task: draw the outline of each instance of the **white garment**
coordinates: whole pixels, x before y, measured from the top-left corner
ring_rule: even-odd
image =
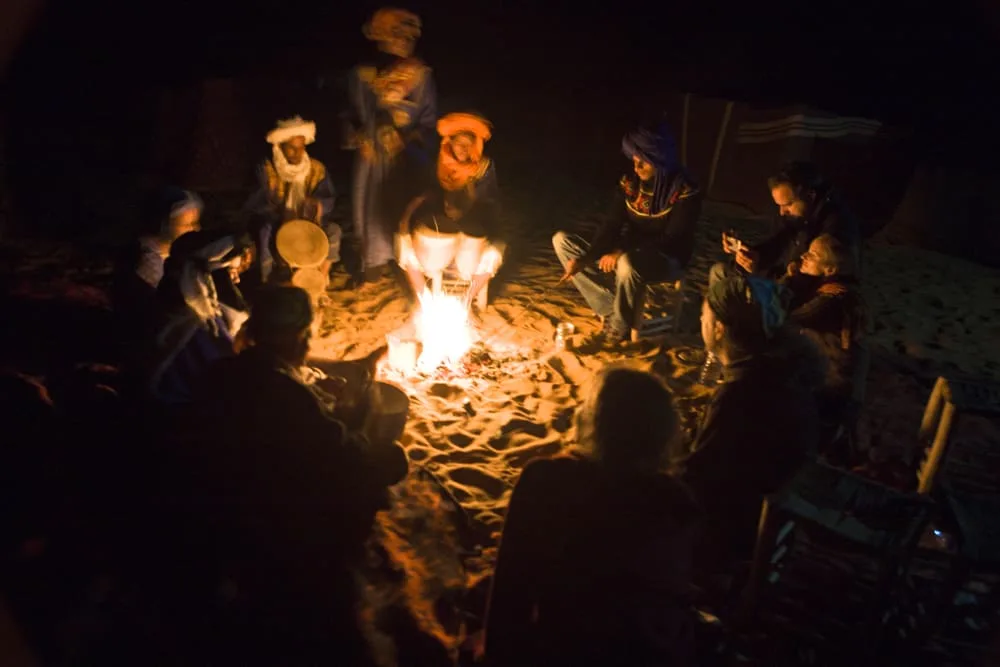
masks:
[[[274,144],[273,149],[273,162],[279,179],[283,182],[288,183],[288,191],[285,202],[285,206],[288,210],[299,211],[306,197],[306,183],[311,167],[311,161],[308,154],[304,154],[302,160],[297,164],[293,165],[288,162],[279,144]]]
[[[188,261],[182,266],[179,282],[181,292],[186,304],[213,334],[218,335],[217,318],[223,314],[211,272],[229,266],[239,259],[238,255],[225,260],[226,256],[234,249],[234,239],[230,236],[225,236],[201,249]]]

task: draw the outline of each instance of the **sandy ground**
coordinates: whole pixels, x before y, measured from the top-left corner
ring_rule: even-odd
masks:
[[[520,470],[533,458],[553,455],[574,442],[573,415],[593,374],[607,363],[620,362],[659,372],[675,392],[686,430],[694,428],[711,391],[697,383],[699,364],[687,358],[699,350],[696,321],[709,266],[719,258],[718,237],[723,229],[736,229],[747,241],[765,230],[765,224],[723,207],[708,206],[687,280],[680,331],[618,351],[592,356],[553,349],[556,324],[573,321],[579,337],[599,327],[572,286],[555,286],[559,271],[546,231],[513,236],[505,267],[491,286],[491,305],[474,324],[481,340],[465,373],[427,377],[387,373],[382,379],[398,384],[410,397],[410,418],[402,439],[415,473],[394,490],[396,503],[379,521],[380,559],[374,559],[369,589],[372,605],[382,615],[378,627],[398,640],[381,642],[385,651],[418,650],[406,663],[430,665],[445,661],[477,623],[505,509]],[[890,448],[914,460],[917,426],[935,378],[941,374],[968,374],[1000,380],[1000,272],[931,252],[873,244],[866,251],[866,291],[874,321],[874,356],[861,432],[864,443]],[[386,335],[407,323],[411,310],[399,283],[389,279],[354,290],[338,289],[347,278],[339,275],[329,296],[313,353],[328,358],[360,358],[384,343]],[[10,248],[0,255],[7,294],[38,302],[55,299],[72,302],[82,314],[107,308],[100,289],[107,281],[107,267],[89,265],[84,252],[35,245]],[[21,352],[5,361],[31,371],[30,352],[43,353],[38,337],[16,344],[15,327],[4,328],[5,349]],[[549,229],[514,205],[512,229]],[[574,220],[573,209],[590,210],[588,202],[560,202],[561,219]],[[65,324],[63,334],[94,323],[81,315],[80,323]],[[33,328],[32,319],[18,319],[20,332]],[[83,354],[63,345],[60,356]]]
[[[697,314],[709,267],[719,257],[717,240],[722,229],[735,229],[748,241],[765,229],[765,224],[719,207],[708,207],[685,289],[686,304],[678,332],[610,353],[591,356],[554,349],[555,326],[564,320],[575,323],[578,337],[599,327],[572,286],[555,286],[560,269],[546,237],[527,239],[491,288],[491,305],[474,324],[481,338],[478,364],[470,364],[467,373],[429,377],[386,372],[382,378],[403,388],[411,398],[410,417],[402,442],[414,464],[429,473],[466,512],[440,505],[437,486],[422,477],[397,488],[398,507],[383,518],[381,528],[398,560],[418,587],[403,594],[425,630],[452,644],[461,638],[433,610],[432,598],[453,598],[488,574],[511,490],[523,466],[533,458],[553,455],[574,442],[573,415],[593,374],[607,363],[623,363],[660,373],[675,392],[689,436],[711,391],[699,384]],[[861,433],[864,446],[877,445],[915,462],[917,428],[935,376],[944,373],[999,378],[1000,364],[1000,272],[937,254],[876,244],[866,251],[866,292],[874,319],[874,357]],[[335,358],[361,356],[383,344],[385,335],[407,323],[411,310],[398,283],[389,278],[356,291],[331,290],[321,335],[314,343],[315,354]],[[463,552],[457,559],[452,548],[464,542]]]

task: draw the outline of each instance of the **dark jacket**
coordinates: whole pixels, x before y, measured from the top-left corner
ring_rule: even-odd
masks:
[[[817,193],[817,203],[812,212],[804,219],[779,217],[770,236],[752,246],[759,256],[758,262],[761,270],[775,278],[784,274],[788,263],[798,260],[814,239],[823,234],[831,234],[847,247],[856,263],[860,262],[860,224],[834,189],[829,186]]]
[[[723,564],[730,559],[749,558],[753,546],[757,520],[764,497],[785,485],[803,464],[815,456],[818,448],[820,423],[814,392],[823,382],[822,357],[809,341],[792,330],[778,333],[769,350],[732,364],[726,368],[726,379],[712,399],[690,453],[682,463],[682,476],[706,511],[709,533],[699,553],[700,566],[709,567],[714,561]]]
[[[627,251],[638,247],[654,249],[677,260],[681,266],[686,266],[692,254],[696,227],[701,211],[703,195],[693,184],[679,190],[679,196],[665,215],[655,217],[638,215],[627,205],[625,196],[620,188],[616,189],[607,217],[593,238],[590,247],[582,259],[586,262],[595,261],[603,255],[615,250]]]
[[[666,474],[617,474],[600,463],[583,458],[565,457],[534,461],[524,469],[512,495],[505,521],[487,614],[486,652],[491,664],[518,666],[604,664],[680,665],[687,664],[692,646],[693,619],[688,596],[692,563],[692,551],[701,517],[692,497],[678,480]]]
[[[444,234],[453,234],[462,233],[468,236],[497,240],[499,232],[501,210],[500,205],[500,193],[495,170],[492,162],[483,177],[476,182],[471,207],[457,220],[452,220],[445,215],[444,208],[445,193],[439,186],[435,186],[427,193],[409,219],[410,232],[422,227]]]
[[[849,276],[836,276],[821,278],[799,274],[783,280],[791,294],[788,321],[801,328],[818,346],[826,358],[826,375],[822,395],[825,403],[841,404],[853,400],[859,402],[863,400],[865,379],[867,374],[867,360],[865,336],[868,324],[867,307],[857,280]],[[844,291],[840,294],[822,294],[819,290],[826,285],[836,285]],[[838,412],[844,405],[825,405],[834,411]]]

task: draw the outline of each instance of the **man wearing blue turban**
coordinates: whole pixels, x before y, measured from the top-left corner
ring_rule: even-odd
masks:
[[[628,338],[635,320],[635,300],[646,284],[678,279],[691,256],[696,224],[701,211],[702,196],[677,157],[675,142],[667,125],[662,125],[654,129],[641,128],[625,136],[622,143],[623,152],[634,163],[631,172],[622,177],[613,199],[610,214],[590,242],[577,235],[559,231],[553,237],[555,252],[564,269],[563,280],[571,280],[587,302],[601,318],[604,326],[594,339],[583,345],[584,349],[619,343]]]

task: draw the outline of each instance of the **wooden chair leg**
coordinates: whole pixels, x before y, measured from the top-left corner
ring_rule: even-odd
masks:
[[[481,288],[479,292],[476,296],[476,301],[477,307],[480,313],[484,313],[488,304],[488,299],[489,281],[487,281]]]

